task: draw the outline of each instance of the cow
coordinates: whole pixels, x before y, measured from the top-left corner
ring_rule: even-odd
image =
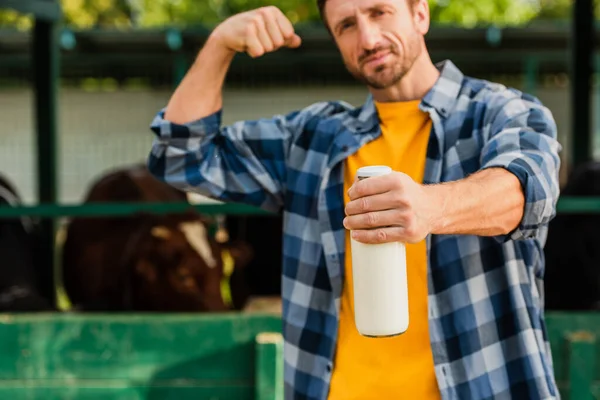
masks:
[[[560,213],[549,223],[548,234],[544,250],[546,265],[544,274],[545,308],[552,311],[569,311],[600,310],[600,214],[593,214],[582,212]],[[596,161],[582,164],[573,170],[561,192],[561,196],[581,197],[586,196],[600,196],[600,163]]]
[[[128,216],[94,217],[78,217],[71,219],[65,227],[65,237],[62,249],[62,279],[65,291],[74,308],[81,311],[190,312],[223,312],[241,309],[249,294],[238,277],[246,264],[253,258],[252,248],[242,242],[219,243],[210,233],[211,221],[190,207],[189,211],[161,215],[141,211]],[[84,204],[123,202],[187,202],[186,194],[154,178],[144,165],[135,164],[110,171],[93,183],[84,200]],[[235,274],[230,273],[234,265]]]
[[[27,216],[0,219],[0,254],[1,264],[0,273],[0,312],[28,312],[55,311],[52,288],[45,290],[45,277],[52,276],[52,260],[45,260],[40,257],[41,239],[39,221]],[[22,205],[22,199],[15,187],[6,176],[0,175],[0,204],[4,207],[12,207]]]

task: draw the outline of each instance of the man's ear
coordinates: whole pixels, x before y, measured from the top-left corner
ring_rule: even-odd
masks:
[[[429,32],[430,26],[430,11],[429,4],[427,0],[418,0],[413,6],[413,14],[415,21],[415,25],[420,34],[424,36]]]

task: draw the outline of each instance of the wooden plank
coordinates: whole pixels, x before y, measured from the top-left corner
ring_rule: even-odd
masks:
[[[12,9],[24,14],[33,14],[33,16],[39,19],[50,21],[55,21],[60,19],[62,15],[59,3],[53,0],[0,0],[0,9]]]
[[[283,391],[284,387],[283,382],[283,336],[279,333],[264,332],[258,335],[256,341],[256,349],[255,396],[255,400],[283,400]]]
[[[276,332],[281,330],[281,319],[275,316],[254,314],[242,317],[236,313],[213,315],[172,315],[87,315],[49,314],[34,316],[4,316],[0,322],[0,384],[18,380],[37,382],[51,380],[56,383],[75,383],[80,381],[133,382],[137,385],[151,386],[156,383],[178,381],[184,386],[229,387],[244,387],[252,394],[254,389],[255,353],[255,336],[262,332]]]
[[[232,399],[277,398],[283,391],[281,321],[278,315],[251,313],[228,313],[221,314],[84,314],[0,315],[0,398],[23,399],[33,398],[66,399],[72,398],[95,399],[180,399],[193,398]],[[583,390],[600,398],[600,382],[597,362],[592,366],[590,361],[600,359],[599,347],[575,350],[565,338],[579,338],[572,333],[585,330],[596,336],[600,333],[600,313],[548,313],[546,319],[556,375],[564,399],[568,399],[570,390]],[[577,354],[590,359],[583,359],[585,367],[577,367],[589,376],[581,375],[573,369],[572,358]]]
[[[566,336],[569,348],[568,362],[569,364],[569,390],[568,399],[575,400],[588,400],[592,399],[592,384],[594,376],[595,358],[595,336],[588,331],[580,331],[571,333]]]
[[[558,312],[550,312],[546,314],[546,322],[548,337],[551,344],[555,376],[561,393],[561,397],[565,399],[569,399],[569,393],[573,389],[572,385],[580,385],[576,382],[571,382],[572,378],[570,368],[570,355],[572,350],[567,339],[571,334],[581,331],[586,331],[597,337],[600,333],[600,313],[594,312],[578,312],[574,313]],[[600,372],[598,366],[600,365],[597,361],[594,366],[590,368],[591,380],[591,388],[583,388],[590,391],[595,394],[595,398],[600,398]],[[593,346],[589,351],[591,356],[596,360],[600,360],[600,346]]]
[[[15,400],[142,400],[196,400],[200,399],[221,400],[253,400],[253,393],[246,388],[233,386],[225,387],[182,387],[174,386],[154,387],[118,385],[112,383],[98,382],[95,384],[84,386],[78,383],[54,387],[45,386],[35,387],[22,386],[6,387],[0,386],[0,398]]]

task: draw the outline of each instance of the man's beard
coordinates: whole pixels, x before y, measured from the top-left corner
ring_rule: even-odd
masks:
[[[421,52],[417,42],[412,42],[407,47],[407,51],[404,55],[404,57],[400,57],[395,48],[379,48],[363,53],[359,59],[359,64],[367,57],[378,52],[387,51],[394,60],[390,63],[382,64],[377,67],[368,75],[364,74],[360,67],[356,68],[351,68],[348,62],[345,62],[346,68],[355,79],[368,86],[379,90],[388,88],[398,83],[411,69]]]

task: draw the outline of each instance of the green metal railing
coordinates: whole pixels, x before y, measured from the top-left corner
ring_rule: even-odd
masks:
[[[0,218],[14,218],[26,215],[45,218],[78,217],[126,216],[136,213],[153,213],[157,214],[178,213],[194,209],[206,215],[275,215],[256,207],[239,204],[208,204],[196,205],[185,203],[92,203],[77,205],[41,204],[30,206],[0,206]]]
[[[0,218],[15,218],[25,215],[44,218],[125,216],[137,213],[153,213],[157,214],[178,213],[193,209],[205,215],[252,215],[275,216],[276,214],[249,205],[228,203],[222,204],[206,204],[198,205],[186,203],[90,203],[79,205],[40,204],[29,206],[0,206]],[[560,197],[557,206],[557,212],[562,214],[573,213],[600,213],[600,197]]]

